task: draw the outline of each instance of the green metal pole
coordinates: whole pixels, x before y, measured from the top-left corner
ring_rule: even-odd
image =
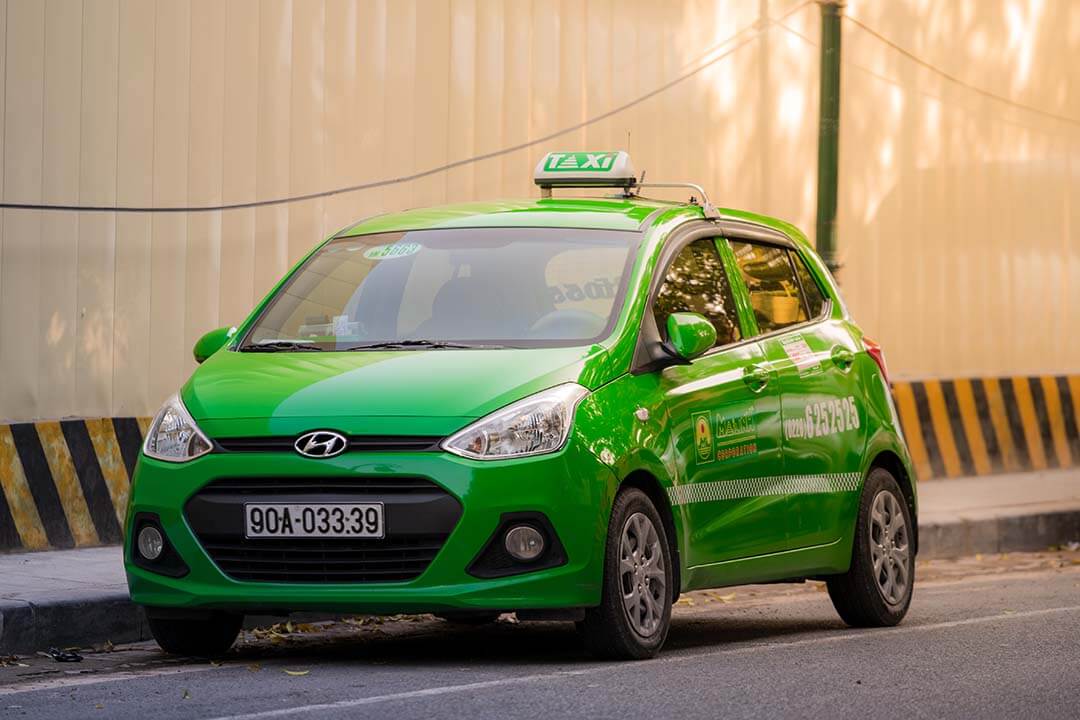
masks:
[[[841,30],[841,17],[844,3],[840,0],[819,0],[821,11],[820,99],[819,126],[816,245],[818,252],[832,272],[839,268],[836,259],[836,227],[838,180],[838,140],[840,96]]]

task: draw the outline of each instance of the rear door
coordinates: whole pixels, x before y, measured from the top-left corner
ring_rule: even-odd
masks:
[[[680,250],[667,268],[652,305],[651,321],[665,329],[667,316],[675,312],[696,312],[709,318],[718,332],[715,348],[688,364],[667,367],[660,373],[659,386],[668,414],[680,476],[671,493],[672,503],[680,509],[688,537],[685,544],[687,565],[698,566],[773,552],[787,547],[783,496],[770,492],[770,479],[780,474],[782,465],[779,396],[760,343],[747,339],[731,292],[731,277],[718,251],[717,237],[697,238]]]
[[[793,548],[826,544],[839,538],[851,515],[851,504],[860,483],[861,462],[865,443],[865,414],[856,380],[851,371],[858,345],[842,321],[829,319],[830,302],[796,250],[786,245],[733,237],[729,242],[747,290],[759,338],[769,365],[777,372],[783,428],[783,471],[788,491],[787,526]]]

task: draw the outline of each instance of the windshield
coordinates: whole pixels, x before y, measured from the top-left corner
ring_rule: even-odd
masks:
[[[589,344],[608,335],[616,322],[639,237],[637,232],[544,228],[487,228],[479,229],[428,230],[338,238],[323,246],[296,272],[266,306],[239,349],[247,351],[273,351],[440,348],[445,347],[547,347]]]

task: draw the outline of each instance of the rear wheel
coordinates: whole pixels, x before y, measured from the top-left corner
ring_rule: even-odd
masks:
[[[669,630],[672,601],[672,575],[671,554],[660,516],[648,496],[636,489],[628,489],[619,493],[615,500],[607,538],[601,606],[587,610],[585,619],[579,625],[588,650],[596,656],[621,659],[644,659],[654,657],[664,644]]]
[[[850,569],[846,574],[832,577],[827,582],[830,597],[838,613],[847,624],[858,627],[876,627],[896,625],[906,614],[911,602],[914,582],[914,557],[912,539],[913,525],[909,508],[896,480],[890,472],[882,468],[874,468],[867,477],[860,502]]]
[[[176,655],[198,657],[215,657],[225,654],[236,640],[243,622],[243,615],[215,612],[202,617],[192,618],[180,618],[158,617],[148,614],[148,623],[154,639],[165,652]]]

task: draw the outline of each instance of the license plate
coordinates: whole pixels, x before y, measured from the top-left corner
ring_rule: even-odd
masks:
[[[384,508],[382,503],[359,503],[353,504],[331,503],[247,503],[245,507],[245,537],[250,538],[278,537],[283,538],[309,537],[328,538],[383,538],[385,533],[384,526]]]

